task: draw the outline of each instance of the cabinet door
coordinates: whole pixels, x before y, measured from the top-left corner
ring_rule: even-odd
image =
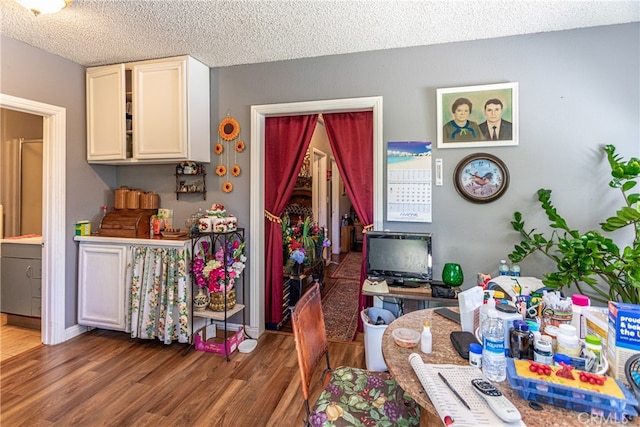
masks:
[[[31,316],[31,292],[32,263],[32,259],[5,257],[1,257],[2,284],[0,288],[1,292],[1,311],[4,313],[27,316]]]
[[[187,97],[186,60],[180,59],[144,64],[137,64],[133,66],[133,126],[134,136],[133,145],[134,157],[138,159],[187,159],[188,154],[187,143]]]
[[[122,160],[126,159],[126,122],[125,101],[126,97],[125,88],[126,80],[124,64],[90,68],[86,70],[87,118],[87,161]]]
[[[126,266],[126,245],[115,245],[82,243],[79,250],[78,295],[78,324],[113,330],[127,331],[128,298],[125,284]]]

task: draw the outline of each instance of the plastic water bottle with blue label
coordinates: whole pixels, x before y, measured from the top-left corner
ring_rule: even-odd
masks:
[[[498,312],[494,309],[489,309],[487,318],[482,324],[482,338],[483,342],[482,361],[482,369],[485,376],[492,381],[500,382],[506,380],[506,367],[505,346],[504,341],[505,337],[504,322],[498,318]]]
[[[516,277],[520,277],[521,273],[521,269],[519,265],[520,264],[515,263],[511,265],[510,271],[510,275]]]
[[[502,276],[507,276],[510,274],[510,270],[509,266],[506,261],[504,259],[500,261],[499,270],[499,275]]]

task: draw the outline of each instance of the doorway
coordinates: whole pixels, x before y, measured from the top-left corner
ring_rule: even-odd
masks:
[[[53,345],[65,341],[65,288],[66,284],[65,275],[66,252],[65,247],[66,187],[66,109],[64,108],[8,95],[0,94],[0,107],[43,117],[43,187],[42,207],[43,211],[42,234],[43,243],[42,262],[42,290],[41,337],[44,344]]]
[[[383,147],[382,134],[382,97],[368,97],[358,98],[264,105],[251,107],[251,195],[250,224],[252,232],[249,244],[250,267],[250,287],[249,292],[251,304],[249,311],[249,328],[257,337],[265,331],[264,285],[265,263],[263,255],[265,251],[264,226],[264,132],[265,118],[271,116],[278,116],[358,111],[373,111],[373,161],[374,165],[373,190],[374,229],[382,229],[382,185],[383,181],[382,172]]]

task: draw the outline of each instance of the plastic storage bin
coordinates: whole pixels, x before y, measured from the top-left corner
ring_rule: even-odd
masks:
[[[607,379],[615,382],[624,396],[619,398],[589,390],[568,386],[572,383],[578,384],[578,372],[574,371],[575,381],[565,381],[566,385],[558,384],[547,381],[528,378],[518,375],[515,363],[526,363],[522,361],[516,361],[508,357],[507,362],[507,378],[510,386],[517,391],[521,398],[590,414],[619,421],[623,421],[624,415],[637,416],[637,412],[634,406],[638,405],[638,402],[632,393],[619,381],[612,378]],[[554,367],[553,376],[558,368]]]
[[[365,359],[367,369],[375,371],[387,371],[388,369],[383,359],[381,345],[383,333],[389,324],[396,319],[395,315],[388,310],[374,307],[370,307],[361,311],[361,317],[364,329]],[[379,317],[385,324],[375,324]]]

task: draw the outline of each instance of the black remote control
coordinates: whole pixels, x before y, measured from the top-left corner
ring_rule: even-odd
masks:
[[[442,316],[459,324],[461,323],[460,316],[459,314],[448,308],[438,308],[433,311],[438,314]]]

